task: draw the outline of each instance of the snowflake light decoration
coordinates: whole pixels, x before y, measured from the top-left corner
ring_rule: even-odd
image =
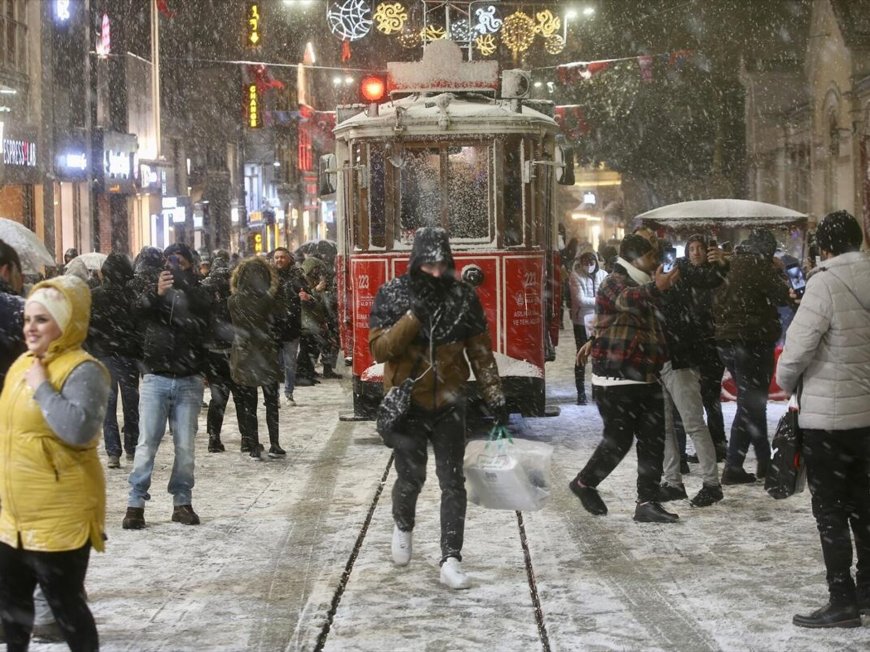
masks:
[[[503,21],[497,15],[497,8],[491,5],[485,8],[480,8],[475,11],[477,21],[473,27],[475,31],[482,35],[495,33],[502,27]]]
[[[344,41],[356,41],[366,36],[372,30],[371,7],[363,0],[343,0],[334,2],[327,11],[327,19],[330,30],[333,35]]]
[[[484,56],[490,56],[495,53],[497,46],[495,38],[492,34],[483,34],[476,37],[473,44],[480,54]]]
[[[553,14],[550,10],[546,9],[535,14],[537,21],[534,28],[534,31],[546,38],[555,34],[561,26],[561,19]]]
[[[515,54],[518,52],[525,52],[531,45],[534,40],[536,24],[530,16],[521,11],[518,11],[505,18],[502,30],[502,39],[505,45]]]
[[[557,34],[553,34],[550,36],[546,37],[544,44],[545,49],[548,53],[553,55],[561,53],[565,47],[565,42],[561,35]]]
[[[429,42],[445,38],[446,33],[444,28],[433,25],[429,25],[421,31],[421,36],[424,42]]]
[[[399,2],[392,3],[386,2],[382,2],[377,8],[373,17],[376,24],[376,29],[384,34],[389,35],[402,31],[404,25],[408,18],[408,14],[404,6]]]
[[[450,33],[452,41],[468,43],[472,39],[474,32],[466,19],[461,19],[452,23],[450,27]]]

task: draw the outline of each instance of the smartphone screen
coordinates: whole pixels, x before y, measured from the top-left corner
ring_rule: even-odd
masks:
[[[672,247],[667,247],[664,252],[663,263],[663,272],[668,273],[672,270],[676,260],[676,249]]]
[[[786,272],[791,286],[799,295],[803,294],[806,283],[806,279],[802,270],[799,264],[791,264],[786,267]]]

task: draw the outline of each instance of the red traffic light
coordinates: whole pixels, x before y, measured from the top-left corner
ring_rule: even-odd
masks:
[[[360,92],[362,97],[368,102],[376,102],[382,99],[386,92],[386,85],[385,80],[381,77],[371,75],[363,78],[360,84]]]

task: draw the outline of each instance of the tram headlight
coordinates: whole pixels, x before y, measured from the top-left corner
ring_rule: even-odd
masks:
[[[472,264],[464,267],[461,274],[462,281],[467,283],[475,288],[481,285],[484,281],[485,276],[483,271],[477,264]]]

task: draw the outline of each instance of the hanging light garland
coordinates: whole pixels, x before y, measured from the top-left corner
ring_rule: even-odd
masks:
[[[497,8],[491,5],[485,8],[478,8],[475,12],[475,16],[477,21],[472,28],[481,35],[495,33],[502,27],[503,21],[497,16]]]
[[[534,40],[536,24],[533,19],[522,11],[518,11],[505,18],[501,33],[501,37],[504,44],[515,54],[519,52],[525,52],[531,45]]]
[[[327,21],[332,34],[343,41],[356,41],[366,36],[371,30],[372,25],[371,14],[371,7],[363,0],[345,0],[333,2],[327,12]]]
[[[535,14],[537,21],[534,28],[534,31],[546,38],[555,34],[561,28],[561,19],[553,14],[550,10],[546,9]]]
[[[384,34],[389,35],[401,32],[408,18],[408,14],[404,6],[400,2],[390,3],[385,1],[378,5],[373,17],[377,30]]]
[[[450,27],[450,34],[453,41],[466,43],[472,40],[474,33],[468,21],[463,18],[452,23]]]
[[[421,36],[424,42],[429,42],[445,38],[446,34],[445,29],[434,25],[427,25],[421,32]]]
[[[397,39],[401,47],[405,49],[414,49],[420,47],[422,44],[422,37],[420,31],[412,29],[406,29],[403,33],[398,36]]]
[[[560,34],[553,34],[545,38],[544,45],[546,51],[550,54],[556,55],[562,52],[566,46],[565,41]]]
[[[486,56],[491,56],[497,49],[497,45],[495,37],[491,34],[478,35],[474,40],[474,46],[481,55]]]

